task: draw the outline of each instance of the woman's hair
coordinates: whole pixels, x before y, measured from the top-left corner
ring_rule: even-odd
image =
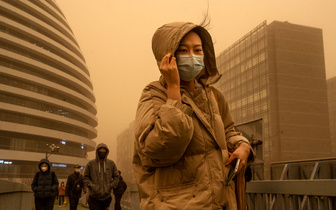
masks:
[[[198,25],[208,30],[210,29],[210,25],[211,19],[209,15],[209,3],[208,1],[207,9],[205,13],[203,15],[203,19]]]

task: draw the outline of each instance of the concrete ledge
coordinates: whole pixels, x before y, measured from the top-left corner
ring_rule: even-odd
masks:
[[[0,190],[0,194],[5,193],[23,192],[30,192],[32,193],[31,187],[27,185],[15,182],[8,181],[4,180],[0,180],[0,186],[1,186]]]
[[[0,209],[9,210],[13,209],[18,210],[33,210],[34,208],[34,195],[30,187],[26,185],[19,183],[2,180],[0,180]]]

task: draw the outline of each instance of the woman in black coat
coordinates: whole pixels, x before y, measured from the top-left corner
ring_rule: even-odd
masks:
[[[35,199],[35,206],[36,210],[52,210],[54,205],[54,201],[58,188],[59,183],[55,173],[51,171],[50,170],[50,164],[48,160],[46,159],[42,159],[39,164],[39,168],[40,172],[37,172],[35,176],[31,185],[31,187],[34,193]]]

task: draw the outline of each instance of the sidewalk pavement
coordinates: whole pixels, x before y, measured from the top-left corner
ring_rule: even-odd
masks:
[[[68,204],[66,207],[61,206],[60,208],[59,205],[54,205],[54,210],[69,210],[70,207],[69,206]],[[78,205],[77,208],[77,210],[87,210],[89,209],[80,205]]]

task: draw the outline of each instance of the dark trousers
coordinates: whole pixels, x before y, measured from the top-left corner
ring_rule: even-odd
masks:
[[[90,195],[88,200],[89,208],[91,210],[105,210],[109,209],[110,204],[112,200],[112,197],[110,197],[104,200],[99,200],[91,196]]]
[[[122,196],[122,195],[115,194],[114,197],[115,195],[115,206],[114,210],[121,210],[121,206],[120,203]]]
[[[35,209],[38,210],[53,210],[55,197],[39,198],[35,197]]]
[[[64,202],[64,197],[66,196],[62,195],[59,195],[59,206],[61,206]]]
[[[79,198],[69,197],[70,206],[70,210],[77,210],[78,202],[79,202]]]

